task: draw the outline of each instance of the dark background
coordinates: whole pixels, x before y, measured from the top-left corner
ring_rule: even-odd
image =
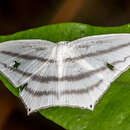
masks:
[[[126,24],[130,22],[130,0],[0,0],[0,35],[7,35],[15,32],[45,25],[57,23],[62,22],[79,22],[99,26],[114,26]],[[35,113],[29,116],[26,115],[26,111],[23,105],[20,100],[15,97],[6,89],[2,83],[0,85],[0,130],[48,130],[62,130],[63,128],[44,118],[39,113]]]
[[[43,25],[56,23],[61,22],[70,22],[72,21],[85,23],[93,25],[108,26],[120,25],[124,24],[129,23],[130,19],[130,0],[0,0],[0,34],[6,34],[13,33],[17,31],[24,30],[30,28],[41,26]]]

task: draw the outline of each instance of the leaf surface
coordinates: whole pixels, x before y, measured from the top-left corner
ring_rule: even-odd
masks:
[[[94,111],[91,111],[83,109],[66,107],[54,107],[42,110],[40,110],[40,113],[45,117],[49,119],[58,124],[66,129],[73,130],[130,130],[130,68],[129,70],[121,75],[117,80],[112,83],[110,87],[107,91],[102,97],[95,107]],[[97,27],[85,24],[75,23],[62,23],[60,24],[50,25],[37,28],[31,29],[6,36],[0,36],[0,42],[9,41],[7,40],[38,39],[42,39],[51,41],[55,42],[64,41],[70,41],[83,37],[87,36],[103,34],[120,33],[130,33],[130,24],[117,27]],[[18,97],[18,89],[14,88],[8,80],[1,75],[0,74],[0,79],[4,84],[14,95]]]

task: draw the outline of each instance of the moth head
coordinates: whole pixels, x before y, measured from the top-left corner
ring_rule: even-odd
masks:
[[[68,41],[62,41],[58,42],[58,45],[66,45],[70,42]]]

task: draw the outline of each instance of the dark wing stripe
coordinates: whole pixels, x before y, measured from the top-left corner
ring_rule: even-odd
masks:
[[[72,94],[83,94],[87,93],[100,85],[103,81],[104,80],[101,80],[99,81],[95,84],[91,86],[90,86],[86,89],[81,89],[77,90],[73,89],[71,90],[67,90],[63,91],[61,95]]]
[[[37,48],[31,48],[36,50],[38,51],[42,51],[47,49],[44,47],[39,47]]]
[[[72,76],[66,76],[59,78],[55,76],[50,76],[46,77],[37,75],[33,75],[33,73],[25,72],[21,70],[13,68],[14,67],[9,67],[5,64],[4,63],[0,63],[1,64],[3,64],[5,68],[7,68],[12,70],[24,76],[28,76],[27,77],[31,76],[31,79],[42,83],[47,83],[51,81],[55,82],[62,81],[75,81],[83,79],[91,76],[92,75],[97,73],[106,69],[106,67],[102,67],[96,70],[89,71],[85,73],[80,74]]]
[[[5,64],[4,63],[0,63],[1,64],[3,64],[5,68],[11,69],[16,72],[22,75],[27,77],[31,76],[31,79],[42,83],[47,83],[51,81],[55,82],[62,81],[76,81],[87,78],[91,76],[107,69],[108,69],[107,66],[102,67],[98,69],[89,71],[84,73],[78,74],[76,75],[66,76],[59,78],[55,76],[50,76],[46,77],[37,75],[33,75],[33,73],[25,72],[21,70],[13,68],[14,67],[9,67]],[[129,58],[130,58],[130,56],[125,57],[123,60],[116,61],[112,63],[109,63],[113,65],[118,64],[124,62]]]
[[[53,63],[57,61],[53,59],[48,59],[40,57],[28,55],[24,54],[23,56],[21,53],[21,55],[18,53],[11,52],[5,51],[0,51],[0,53],[14,57],[18,57],[28,60],[36,60],[36,59],[42,62],[46,62]]]
[[[91,46],[85,45],[79,45],[75,48],[83,48],[87,49]]]
[[[69,62],[78,60],[83,59],[87,57],[92,57],[104,54],[109,53],[113,51],[118,50],[125,47],[130,46],[130,43],[126,43],[128,44],[124,44],[119,46],[113,47],[108,48],[110,49],[101,50],[93,53],[85,54],[87,55],[82,55],[77,57],[69,58],[64,59],[64,62]],[[1,51],[0,53],[16,57],[18,57],[29,60],[33,60],[36,59],[42,62],[46,62],[53,63],[57,61],[53,59],[48,59],[41,57],[33,56],[29,55],[25,55],[24,53],[24,55],[20,55],[19,53],[10,52],[6,51]]]
[[[58,97],[58,93],[55,91],[35,91],[30,88],[25,87],[24,90],[31,94],[31,95],[39,97],[44,95],[45,96],[54,95]]]
[[[87,57],[92,57],[104,54],[112,52],[120,49],[125,47],[130,46],[130,43],[128,43],[126,44],[120,45],[115,47],[111,47],[108,49],[102,50],[92,53],[90,53],[83,55],[77,57],[69,58],[64,59],[64,62],[69,62],[83,59]]]
[[[87,87],[89,88],[76,90],[74,89],[70,90],[66,90],[62,92],[60,92],[60,96],[64,95],[68,95],[71,94],[69,95],[74,94],[85,94],[97,87],[99,87],[99,85],[104,81],[102,80],[99,81],[95,84],[91,86]],[[56,91],[37,91],[30,89],[32,88],[25,87],[27,88],[23,89],[33,96],[38,96],[36,97],[45,96],[53,95],[56,96],[58,99],[59,97],[59,93]]]

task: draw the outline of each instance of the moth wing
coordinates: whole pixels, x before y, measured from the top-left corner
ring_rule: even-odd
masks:
[[[32,112],[36,111],[40,109],[45,108],[52,106],[56,106],[59,105],[59,96],[58,79],[58,73],[57,66],[58,68],[57,62],[50,62],[48,61],[46,62],[40,66],[37,72],[32,74],[32,75],[29,80],[28,79],[27,86],[20,92],[20,96],[28,111],[28,114]],[[49,59],[57,60],[57,47],[55,47],[51,50],[53,51],[50,53]]]
[[[28,114],[32,112],[36,111],[40,109],[55,106],[67,106],[76,107],[87,108],[92,110],[94,106],[95,100],[96,97],[97,99],[102,92],[102,91],[97,87],[106,85],[101,78],[96,75],[91,77],[88,73],[90,73],[91,69],[90,65],[86,62],[86,64],[84,65],[78,61],[79,62],[69,62],[65,63],[64,60],[66,58],[70,58],[74,56],[78,56],[76,52],[74,52],[73,48],[69,48],[65,46],[61,47],[60,46],[58,47],[53,49],[50,59],[57,59],[57,62],[51,64],[46,62],[46,64],[41,67],[45,69],[41,69],[36,73],[31,78],[28,82],[28,85],[20,94],[21,97],[28,110]],[[96,93],[94,97],[92,96],[93,92]],[[87,78],[83,76],[85,75],[83,74],[87,74]]]
[[[102,68],[102,71],[99,72],[103,77],[106,82],[110,83],[116,79],[121,73],[127,70],[130,65],[130,34],[109,34],[107,35],[102,35],[92,36],[80,39],[70,43],[75,49],[79,54],[78,58],[74,60],[78,60],[82,59],[86,60],[94,69],[98,69]],[[112,68],[108,67],[108,64],[111,65]]]
[[[30,78],[32,74],[37,72],[41,66],[42,65],[46,62],[52,50],[55,46],[55,44],[51,42],[43,40],[13,40],[15,41],[10,41],[4,42],[0,44],[0,72],[6,77],[13,83],[15,87],[20,87],[18,86],[22,85],[27,82]],[[14,68],[15,61],[21,64],[17,67],[19,68]]]
[[[85,108],[93,110],[95,105],[99,99],[104,93],[107,89],[112,81],[126,68],[128,67],[130,62],[126,61],[129,63],[121,66],[123,68],[116,66],[115,62],[118,63],[124,59],[128,60],[130,58],[124,58],[129,56],[129,38],[130,34],[125,34],[121,35],[117,35],[105,35],[90,37],[91,41],[86,38],[85,37],[82,43],[80,40],[68,43],[69,46],[63,46],[57,50],[57,57],[53,58],[59,60],[55,67],[51,64],[49,68],[56,68],[57,65],[57,74],[55,70],[54,73],[50,73],[52,75],[46,74],[50,81],[46,84],[44,83],[43,87],[34,89],[32,87],[34,83],[30,85],[30,89],[28,88],[22,91],[21,95],[26,103],[27,107],[32,109],[28,112],[31,112],[39,109],[44,108],[52,106],[67,106]],[[112,64],[114,67],[113,71],[107,67],[106,63]],[[119,53],[122,55],[118,58]],[[102,45],[101,47],[99,46],[100,42]],[[128,53],[123,53],[126,50]],[[111,57],[114,60],[111,62]],[[124,42],[125,38],[128,40]],[[113,58],[114,54],[117,56]],[[117,38],[117,42],[113,42],[116,40]],[[115,54],[116,50],[118,54]],[[100,56],[104,56],[101,59]],[[42,78],[46,76],[42,75]],[[27,98],[26,95],[30,95]],[[118,51],[120,50],[121,47],[121,52]],[[123,51],[122,49],[127,49]],[[45,70],[51,70],[47,69]],[[36,85],[39,86],[41,85]]]
[[[92,110],[93,110],[94,106],[104,90],[104,86],[108,86],[108,83],[104,82],[102,76],[99,74],[94,74],[94,68],[85,60],[84,59],[80,60],[71,60],[71,58],[76,57],[78,57],[80,54],[73,47],[63,47],[63,49],[61,55],[63,56],[63,60],[61,64],[62,67],[61,78],[60,77],[61,82],[59,82],[59,86],[60,91],[59,96],[60,94],[60,105],[63,106],[69,106],[73,107],[86,108]]]
[[[19,85],[28,82],[27,87],[23,89],[20,93],[21,98],[27,107],[29,112],[35,111],[41,108],[45,108],[51,106],[73,106],[87,108],[93,110],[94,106],[98,100],[106,90],[109,86],[112,81],[130,65],[130,58],[129,60],[130,52],[130,34],[114,34],[110,35],[93,36],[81,39],[68,43],[69,46],[57,47],[59,48],[58,52],[54,44],[50,44],[51,46],[47,50],[40,52],[35,50],[34,53],[28,53],[32,55],[25,58],[25,54],[19,55],[17,56],[22,60],[21,64],[25,60],[24,64],[31,56],[32,63],[26,70],[24,65],[20,70],[20,65],[17,70],[21,71],[13,72],[7,73],[7,75],[10,75],[9,79],[18,86]],[[4,52],[3,56],[3,60],[1,59],[3,65],[0,65],[6,70],[9,62],[4,61],[5,58],[4,55],[14,57],[18,53],[14,49],[15,54],[11,53]],[[115,67],[112,70],[108,68],[107,63],[108,63]],[[16,76],[19,76],[18,81],[15,77],[17,73],[20,73]],[[35,63],[40,66],[36,67]],[[14,79],[10,78],[14,75]],[[55,62],[56,59],[59,62]],[[25,72],[21,74],[21,72]]]
[[[130,34],[114,34],[110,35],[105,35],[93,36],[84,38],[68,43],[69,47],[70,45],[74,53],[64,59],[65,71],[65,75],[68,75],[68,80],[69,82],[65,82],[64,89],[67,89],[63,91],[64,96],[64,100],[66,99],[67,104],[71,106],[76,106],[86,108],[93,110],[95,105],[99,99],[109,87],[111,82],[115,80],[119,75],[129,67],[130,63]],[[107,63],[111,64],[113,67],[112,71],[107,65]],[[72,74],[76,74],[73,77]],[[69,79],[69,78],[71,78],[70,82]]]

